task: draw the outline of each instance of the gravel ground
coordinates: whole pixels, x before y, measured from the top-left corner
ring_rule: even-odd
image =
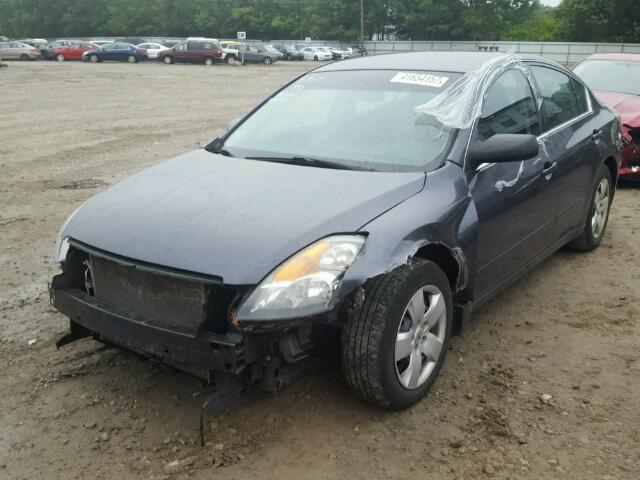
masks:
[[[227,413],[211,420],[207,446],[200,448],[195,441],[202,387],[196,379],[131,354],[84,339],[57,352],[53,342],[67,330],[65,318],[49,307],[45,283],[56,271],[50,257],[61,222],[84,200],[130,174],[201,145],[223,132],[229,120],[246,112],[268,93],[311,66],[307,63],[230,67],[14,62],[0,72],[0,456],[0,479],[140,478],[311,479],[357,478],[512,479],[640,479],[640,305],[638,301],[639,271],[640,187],[624,187],[617,193],[605,242],[599,250],[587,255],[562,250],[479,311],[461,337],[454,338],[444,370],[427,399],[406,412],[389,413],[361,402],[348,391],[333,356],[277,396],[251,391]]]

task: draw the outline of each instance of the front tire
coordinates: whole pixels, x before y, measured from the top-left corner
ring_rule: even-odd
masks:
[[[29,61],[32,59],[26,54],[21,54],[20,56],[20,60],[23,61]]]
[[[236,61],[236,57],[233,55],[228,55],[226,58],[226,63],[228,64],[232,64]]]
[[[342,334],[342,356],[343,372],[347,382],[356,393],[365,400],[390,409],[406,408],[421,400],[431,388],[443,364],[452,329],[453,309],[451,288],[447,277],[436,263],[414,258],[411,262],[377,279],[367,289],[364,305],[347,321]]]
[[[209,57],[208,56],[205,60],[205,65],[208,66],[213,66],[214,62],[213,58]]]
[[[173,57],[169,55],[165,56],[164,56],[162,60],[164,64],[170,65],[174,63]]]
[[[63,54],[59,54],[56,56],[56,60],[59,62],[64,62],[65,60],[65,56]]]
[[[92,63],[98,63],[99,59],[98,59],[97,55],[92,55],[89,57],[89,61]]]
[[[581,236],[569,243],[569,247],[581,251],[587,252],[596,249],[601,243],[603,239],[608,221],[614,190],[611,173],[606,165],[602,165],[597,174],[595,186],[592,192],[588,214],[583,232]]]
[[[267,65],[271,65],[273,63],[273,59],[272,61],[271,57],[265,57],[263,61],[264,64]]]
[[[138,61],[134,55],[129,55],[127,58],[128,63],[134,64],[132,63],[137,63],[137,61]]]

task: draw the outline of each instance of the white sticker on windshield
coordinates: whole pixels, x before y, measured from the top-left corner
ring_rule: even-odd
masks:
[[[408,72],[398,72],[391,80],[391,82],[398,83],[412,84],[440,88],[448,81],[449,77]]]

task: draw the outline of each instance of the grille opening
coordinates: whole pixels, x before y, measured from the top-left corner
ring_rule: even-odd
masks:
[[[172,277],[170,270],[166,269],[155,271],[127,259],[120,261],[72,246],[67,257],[64,285],[59,286],[76,288],[116,308],[129,318],[133,320],[174,331],[196,336],[205,332],[224,334],[231,330],[228,318],[231,304],[239,296],[235,288],[223,285],[210,284],[197,278],[186,277],[181,272]]]

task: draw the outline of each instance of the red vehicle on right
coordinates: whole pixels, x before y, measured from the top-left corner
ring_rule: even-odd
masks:
[[[574,67],[573,71],[587,84],[597,97],[600,102],[613,109],[619,113],[623,126],[622,130],[623,142],[622,161],[619,173],[620,180],[627,180],[640,181],[640,54],[596,54],[590,56]]]

